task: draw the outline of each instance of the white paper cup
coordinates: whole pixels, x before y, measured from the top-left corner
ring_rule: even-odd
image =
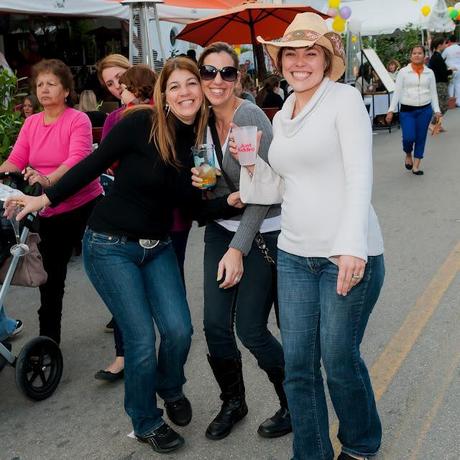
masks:
[[[243,126],[241,127],[236,127],[232,129],[232,134],[236,144],[238,155],[240,165],[244,166],[253,165],[255,164],[257,155],[257,126]]]

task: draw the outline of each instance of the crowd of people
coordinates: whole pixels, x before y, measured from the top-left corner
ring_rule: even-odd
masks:
[[[272,439],[293,432],[293,460],[334,459],[321,365],[325,371],[331,402],[339,420],[340,460],[365,459],[376,455],[381,445],[382,429],[368,370],[360,354],[361,341],[384,281],[383,239],[372,203],[372,127],[360,90],[339,82],[346,67],[342,37],[328,30],[325,20],[312,13],[299,13],[278,41],[260,39],[280,76],[269,77],[255,99],[250,74],[241,66],[234,48],[220,41],[207,46],[197,60],[193,55],[170,58],[158,75],[146,65],[132,65],[123,55],[111,54],[97,64],[99,83],[121,103],[120,108],[102,117],[93,91],[80,94],[78,109],[71,108],[74,88],[71,70],[58,59],[43,60],[33,67],[32,94],[25,98],[21,108],[25,121],[9,157],[0,167],[0,172],[22,172],[30,184],[39,183],[44,191],[39,197],[20,196],[6,201],[6,216],[21,206],[18,220],[31,212],[39,212],[40,250],[49,279],[40,288],[39,333],[60,343],[63,299],[68,261],[82,240],[84,266],[89,279],[113,317],[107,327],[114,330],[115,360],[95,374],[95,378],[111,382],[125,378],[125,410],[131,419],[136,437],[160,454],[173,451],[185,444],[182,436],[165,421],[156,397],[162,398],[169,421],[180,427],[192,422],[192,403],[184,392],[185,368],[193,332],[183,265],[192,220],[204,227],[204,330],[208,351],[207,359],[220,391],[221,405],[204,433],[209,440],[223,440],[248,413],[241,357],[236,336],[258,361],[279,400],[279,409],[259,425],[258,435]],[[400,112],[406,168],[419,177],[429,123],[437,124],[447,107],[447,78],[455,68],[443,59],[445,40],[433,40],[430,68],[425,65],[425,48],[413,47],[408,65],[402,68],[396,60],[387,64],[396,87],[386,119],[390,124],[395,110]],[[205,193],[190,150],[202,144],[214,144],[216,168],[220,170],[215,187]],[[255,164],[241,167],[232,130],[240,125],[258,127],[258,154]],[[0,339],[21,331],[23,322],[0,316]],[[276,339],[266,324],[275,305],[283,343]],[[101,143],[93,150],[92,127],[103,126]],[[108,171],[114,179],[105,192],[98,178]],[[279,109],[272,124],[263,111],[264,107]],[[365,86],[370,70],[363,68],[358,83]]]

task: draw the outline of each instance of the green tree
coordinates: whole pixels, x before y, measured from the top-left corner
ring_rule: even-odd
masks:
[[[365,37],[363,40],[363,44],[365,48],[369,47],[374,49],[382,61],[385,65],[392,59],[396,59],[403,66],[409,62],[409,57],[412,47],[421,43],[421,30],[414,28],[409,24],[404,30],[398,31],[391,35],[384,35],[372,37]]]
[[[16,76],[5,69],[0,70],[0,161],[3,162],[8,156],[20,130],[23,122],[23,120],[20,112],[14,110],[14,109],[19,97],[26,95],[24,94],[17,94],[17,88],[18,80]]]

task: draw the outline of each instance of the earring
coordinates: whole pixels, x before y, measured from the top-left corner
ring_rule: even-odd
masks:
[[[165,108],[166,112],[165,116],[167,117],[169,115],[170,111],[170,106],[167,104],[165,104]]]

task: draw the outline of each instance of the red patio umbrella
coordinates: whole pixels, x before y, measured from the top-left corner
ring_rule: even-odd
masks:
[[[204,47],[215,41],[222,41],[232,44],[257,44],[256,36],[261,34],[266,40],[281,37],[287,27],[298,13],[313,12],[327,19],[329,16],[309,6],[268,4],[253,2],[247,2],[215,15],[189,23],[178,35],[177,38],[198,44]],[[253,45],[255,66],[257,62],[256,57],[255,46]]]

